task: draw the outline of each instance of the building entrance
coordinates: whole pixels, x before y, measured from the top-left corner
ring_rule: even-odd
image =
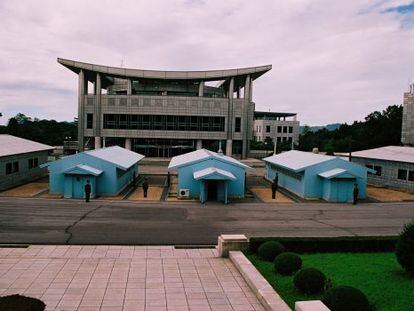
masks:
[[[207,201],[217,201],[218,198],[217,193],[217,188],[218,184],[217,181],[212,180],[206,182],[207,184]]]

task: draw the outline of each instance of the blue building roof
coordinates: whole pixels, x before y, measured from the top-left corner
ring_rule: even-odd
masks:
[[[250,167],[246,165],[231,157],[208,150],[204,149],[201,149],[181,155],[173,157],[170,162],[168,168],[169,169],[177,168],[183,166],[212,158],[220,161],[225,162],[241,167],[251,169]]]
[[[140,154],[126,149],[118,146],[109,147],[87,151],[85,153],[92,156],[99,158],[116,165],[121,169],[126,170],[144,158],[144,156]]]

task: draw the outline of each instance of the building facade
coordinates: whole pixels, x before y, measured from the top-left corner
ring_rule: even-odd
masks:
[[[200,71],[160,71],[118,68],[85,63],[59,58],[58,62],[76,73],[79,79],[78,104],[78,138],[80,151],[89,148],[99,148],[110,145],[119,145],[131,150],[139,152],[148,156],[169,157],[202,148],[217,150],[220,140],[227,155],[239,155],[243,158],[247,157],[252,136],[253,118],[255,105],[252,98],[253,90],[253,81],[271,69],[271,65],[256,67],[222,70]],[[87,83],[93,83],[93,88],[89,91]],[[212,87],[210,83],[217,83]]]
[[[138,163],[144,156],[117,146],[113,146],[96,150],[87,151],[68,156],[47,164],[49,171],[49,185],[51,194],[59,194],[66,198],[85,198],[84,188],[86,183],[90,183],[91,187],[91,197],[100,196],[111,196],[119,194],[123,189],[136,179],[139,173]]]
[[[263,112],[257,111],[254,114],[254,125],[253,129],[254,135],[254,139],[257,141],[264,141],[268,138],[271,138],[273,142],[279,143],[287,141],[291,143],[298,144],[299,142],[299,137],[300,125],[296,118],[297,118],[297,114],[293,113],[264,112]]]
[[[2,190],[16,186],[42,177],[47,174],[47,170],[39,166],[48,161],[48,155],[53,151],[54,147],[32,141],[9,135],[1,134],[0,139],[0,190]]]
[[[354,152],[352,154],[351,161],[367,167],[374,170],[375,172],[368,175],[368,182],[374,185],[392,188],[407,191],[414,193],[414,147],[402,146],[389,146],[378,148]]]
[[[178,178],[177,197],[185,197],[198,198],[202,204],[207,201],[220,201],[227,204],[229,198],[243,198],[245,194],[245,182],[246,170],[251,168],[231,157],[205,149],[201,149],[188,153],[173,157],[168,167],[169,171],[178,171]]]
[[[401,141],[403,145],[407,145],[414,146],[414,83],[410,87],[409,92],[405,93],[404,94],[403,109],[402,130]]]
[[[363,200],[366,196],[367,173],[370,169],[337,157],[294,150],[264,158],[266,165],[266,174],[265,178],[271,181],[278,175],[278,185],[303,198],[310,199],[323,199],[329,202],[352,202],[354,185],[357,184],[359,191],[359,198]]]

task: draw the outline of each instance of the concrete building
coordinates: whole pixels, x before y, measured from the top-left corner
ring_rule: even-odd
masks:
[[[138,163],[144,156],[117,146],[102,148],[95,150],[87,151],[65,157],[53,162],[48,163],[49,173],[50,194],[60,194],[67,198],[84,198],[84,187],[88,180],[92,190],[91,197],[110,195],[117,195],[137,177],[139,172]]]
[[[49,153],[54,149],[54,147],[6,134],[0,134],[0,190],[2,190],[16,186],[39,178],[47,174],[47,170],[41,168],[40,165],[47,162]]]
[[[398,189],[408,191],[414,193],[414,147],[402,146],[389,146],[355,152],[352,153],[351,161],[367,167],[374,170],[375,172],[368,175],[368,181],[370,184]]]
[[[357,183],[359,190],[359,198],[364,199],[366,195],[367,171],[373,171],[365,167],[337,157],[293,150],[265,158],[266,168],[266,178],[271,181],[275,178],[277,172],[280,186],[303,198],[312,199],[323,199],[330,202],[351,202],[353,198],[353,192],[354,184]]]
[[[257,141],[265,141],[267,137],[271,138],[273,142],[281,143],[282,142],[289,141],[290,143],[299,144],[299,137],[300,125],[296,118],[297,118],[297,113],[291,113],[266,112],[255,111],[254,116],[254,139]]]
[[[411,84],[409,92],[405,93],[404,96],[403,108],[402,131],[401,140],[402,144],[407,145],[414,146],[414,84]]]
[[[242,198],[245,194],[245,178],[246,170],[251,168],[231,157],[218,153],[204,149],[200,149],[189,153],[173,157],[168,167],[169,170],[178,170],[178,191],[177,196],[184,197],[198,198],[203,203],[207,201],[220,201],[227,204],[229,198]]]
[[[239,154],[242,158],[246,158],[249,150],[249,142],[252,138],[253,116],[255,106],[253,100],[253,81],[271,69],[271,65],[256,67],[221,70],[199,71],[161,71],[118,68],[85,63],[59,58],[58,62],[77,74],[79,79],[78,122],[78,130],[79,150],[111,145],[119,145],[131,150],[150,156],[169,157],[198,149],[205,148],[217,150],[219,141],[223,141],[223,147],[226,155]],[[92,83],[94,88],[88,89],[88,83]],[[216,82],[216,86],[210,86],[211,82]],[[102,93],[103,88],[107,93]]]

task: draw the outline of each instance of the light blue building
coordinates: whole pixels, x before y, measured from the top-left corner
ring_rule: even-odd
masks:
[[[359,194],[359,199],[366,198],[367,171],[373,171],[365,167],[338,157],[293,150],[262,159],[266,162],[266,178],[271,181],[274,180],[276,173],[278,173],[278,185],[299,196],[305,198],[320,198],[330,202],[348,202],[352,201],[354,184],[358,184]]]
[[[110,195],[109,196],[118,194],[135,179],[139,172],[138,167],[138,163],[144,156],[139,154],[117,146],[111,147],[87,151],[72,155],[47,164],[49,171],[49,185],[51,194],[61,194],[66,198],[84,198],[84,187],[88,180],[92,188],[91,197]]]
[[[223,202],[227,204],[229,198],[242,198],[245,194],[245,178],[246,170],[251,168],[231,157],[204,149],[200,149],[189,153],[173,157],[168,167],[169,170],[178,170],[178,182],[177,195],[180,197],[187,197],[198,198],[203,203],[210,200]]]

